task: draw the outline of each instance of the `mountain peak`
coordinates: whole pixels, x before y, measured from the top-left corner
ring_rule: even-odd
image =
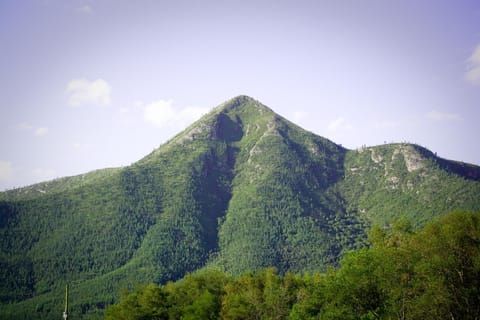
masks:
[[[247,95],[238,95],[226,101],[223,105],[230,104],[239,105],[244,104],[250,102],[257,102],[258,104],[258,101],[251,97]]]
[[[256,101],[255,99],[247,95],[245,95],[241,94],[241,95],[236,96],[232,98],[229,100],[227,101],[236,101],[240,103],[242,103],[250,101]]]
[[[263,113],[265,111],[273,113],[271,109],[264,105],[260,102],[249,96],[245,95],[239,95],[223,103],[215,109],[218,112],[223,112],[238,111],[238,109],[255,109]]]

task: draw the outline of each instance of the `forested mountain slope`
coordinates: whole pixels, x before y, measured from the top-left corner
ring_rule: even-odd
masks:
[[[343,250],[365,246],[366,230],[374,223],[386,228],[394,220],[405,215],[419,228],[434,217],[456,209],[480,211],[480,167],[441,159],[422,147],[409,144],[393,144],[350,150],[300,128],[252,98],[239,96],[221,105],[149,155],[128,167],[102,170],[0,193],[0,302],[0,314],[13,318],[56,318],[61,309],[64,284],[71,283],[72,312],[94,316],[97,310],[118,299],[119,289],[144,282],[164,283],[201,268],[217,268],[232,274],[274,266],[282,273],[324,270],[329,265],[336,265]]]

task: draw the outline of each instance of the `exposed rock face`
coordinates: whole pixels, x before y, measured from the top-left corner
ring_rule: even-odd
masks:
[[[400,148],[400,152],[402,153],[405,163],[408,172],[411,172],[424,168],[424,159],[413,146],[403,145]]]

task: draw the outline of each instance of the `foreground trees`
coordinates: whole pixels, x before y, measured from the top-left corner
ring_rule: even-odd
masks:
[[[302,276],[288,273],[282,277],[273,269],[266,269],[255,274],[250,273],[234,278],[214,269],[187,276],[180,281],[161,286],[151,284],[124,295],[120,303],[109,308],[105,316],[109,319],[293,319],[480,319],[480,214],[456,212],[428,225],[418,233],[413,232],[407,220],[399,221],[389,229],[373,228],[370,233],[371,247],[349,253],[344,257],[338,270],[331,270],[324,274],[306,274]]]

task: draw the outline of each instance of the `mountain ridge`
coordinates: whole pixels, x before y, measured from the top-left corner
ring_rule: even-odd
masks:
[[[104,305],[117,301],[119,289],[143,282],[164,282],[178,279],[201,268],[216,268],[235,274],[275,265],[280,273],[323,270],[330,265],[335,266],[343,251],[363,247],[366,243],[366,231],[373,224],[387,227],[393,221],[406,215],[417,229],[441,214],[457,209],[480,211],[480,167],[439,158],[427,149],[413,144],[397,143],[349,150],[331,141],[300,128],[256,100],[246,96],[238,96],[223,103],[151,153],[130,166],[101,170],[0,193],[0,226],[2,267],[0,295],[0,313],[24,319],[40,310],[46,319],[58,305],[56,298],[66,281],[75,283],[72,289],[78,300],[74,306],[79,314],[100,311]],[[28,311],[20,315],[11,309],[20,306]]]

